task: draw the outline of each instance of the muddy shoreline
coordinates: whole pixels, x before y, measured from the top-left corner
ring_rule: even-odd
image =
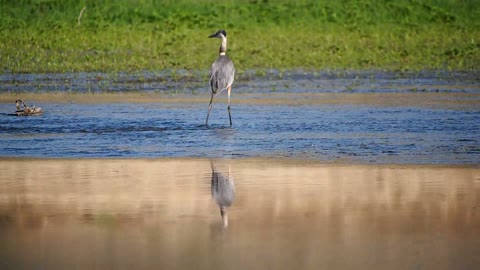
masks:
[[[361,105],[387,107],[412,106],[417,106],[435,108],[460,109],[476,109],[480,104],[480,93],[357,93],[353,94],[349,93],[326,93],[290,94],[286,93],[266,94],[250,94],[234,93],[232,104],[286,105]],[[50,103],[82,103],[86,104],[121,103],[208,103],[209,99],[209,95],[192,95],[180,94],[174,95],[139,93],[108,93],[92,94],[58,93],[54,94],[50,93],[37,94],[31,93],[4,94],[0,95],[0,102],[5,104],[9,103],[13,104],[12,109],[16,99],[22,99],[31,104],[41,103],[45,104]],[[226,97],[220,95],[216,100],[217,102],[226,103]]]

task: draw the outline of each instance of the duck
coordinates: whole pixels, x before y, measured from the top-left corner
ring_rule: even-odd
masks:
[[[23,101],[23,100],[19,99],[15,101],[16,111],[13,115],[20,116],[27,116],[38,115],[42,114],[42,109],[43,108],[34,106],[30,107]]]

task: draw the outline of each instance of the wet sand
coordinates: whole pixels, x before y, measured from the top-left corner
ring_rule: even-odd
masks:
[[[455,92],[447,93],[415,92],[399,93],[245,93],[234,91],[232,102],[234,104],[281,105],[357,105],[391,107],[420,107],[450,109],[458,109],[475,110],[480,104],[480,93],[461,93]],[[197,103],[208,104],[210,97],[208,93],[200,95],[178,94],[167,94],[140,92],[141,93],[102,93],[92,94],[59,92],[61,93],[2,93],[0,96],[0,103],[11,103],[14,110],[14,100],[21,99],[27,102],[27,104],[50,103],[158,103],[177,103],[192,104]],[[226,95],[222,95],[216,98],[216,102],[226,102]]]
[[[214,170],[234,179],[235,198],[228,210],[229,226],[224,229],[219,209],[211,194],[212,167],[209,159],[160,159],[4,159],[0,160],[0,269],[212,269],[217,268],[240,269],[476,269],[480,264],[480,171],[478,166],[362,165],[335,165],[305,160],[241,159],[212,161]]]

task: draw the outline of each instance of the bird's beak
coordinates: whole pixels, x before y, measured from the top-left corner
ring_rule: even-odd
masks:
[[[215,33],[207,37],[210,38],[219,37],[218,31],[217,33]]]

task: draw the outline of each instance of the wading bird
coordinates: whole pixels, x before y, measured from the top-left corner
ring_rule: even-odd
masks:
[[[212,197],[220,208],[220,212],[222,219],[224,228],[228,227],[228,222],[227,207],[231,206],[234,200],[235,196],[235,187],[233,178],[230,172],[230,168],[229,166],[228,176],[222,173],[215,170],[213,163],[211,162],[212,175],[211,180],[211,191]]]
[[[227,34],[224,30],[220,30],[213,34],[208,37],[211,38],[221,38],[221,45],[219,51],[219,56],[215,62],[212,65],[210,72],[211,99],[209,104],[208,111],[206,119],[206,125],[208,125],[208,120],[211,109],[214,96],[219,94],[227,88],[228,94],[228,106],[227,108],[229,116],[230,126],[232,126],[232,122],[230,108],[230,101],[231,87],[233,83],[234,79],[235,71],[234,64],[226,54],[227,46]]]

